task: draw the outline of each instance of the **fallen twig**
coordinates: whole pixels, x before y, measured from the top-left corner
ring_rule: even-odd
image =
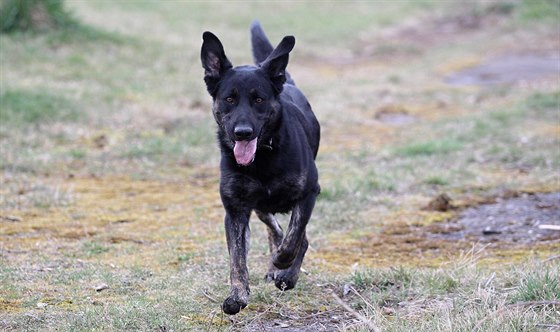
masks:
[[[552,328],[560,328],[560,324],[537,324],[534,326],[538,327],[551,329]]]
[[[560,225],[546,224],[542,224],[537,227],[540,229],[549,230],[553,230],[560,231]]]
[[[380,332],[381,330],[369,320],[365,317],[353,309],[341,299],[333,292],[331,292],[332,297],[346,310],[357,318],[369,327],[370,330],[376,332]]]
[[[499,314],[508,309],[516,307],[526,307],[524,306],[533,307],[551,305],[560,306],[560,301],[525,301],[523,302],[519,302],[505,306],[493,312],[482,319],[476,324],[472,331],[474,332],[479,330],[481,325],[489,319]]]
[[[10,222],[21,222],[22,220],[21,218],[13,216],[0,216],[0,220],[2,220]]]
[[[546,263],[557,259],[560,259],[560,255],[555,255],[550,257],[549,257],[546,259],[542,261],[542,263]]]
[[[212,302],[214,303],[218,303],[220,302],[208,294],[206,290],[202,290],[202,294]]]
[[[485,283],[484,286],[484,288],[488,288],[488,287],[496,276],[496,274],[494,271],[492,274]]]
[[[360,294],[355,288],[350,286],[350,290],[356,295],[361,298],[362,301],[369,307],[373,310],[376,310],[376,308]]]

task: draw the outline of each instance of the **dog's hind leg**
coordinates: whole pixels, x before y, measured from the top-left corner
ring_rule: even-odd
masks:
[[[259,211],[255,211],[258,217],[267,227],[269,245],[269,249],[272,256],[276,252],[281,244],[283,237],[283,233],[282,229],[273,214],[268,213],[264,213]],[[265,276],[265,281],[270,281],[274,280],[278,270],[274,265],[271,260],[267,274]]]

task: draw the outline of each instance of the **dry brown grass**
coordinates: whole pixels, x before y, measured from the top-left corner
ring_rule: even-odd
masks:
[[[508,193],[559,192],[560,130],[558,109],[559,83],[554,77],[500,87],[449,86],[442,80],[448,73],[501,53],[557,51],[560,47],[551,21],[526,20],[527,3],[515,4],[512,14],[495,13],[483,4],[456,8],[436,2],[361,4],[358,11],[350,5],[329,3],[319,9],[314,2],[279,4],[210,4],[95,1],[68,3],[90,30],[0,36],[2,116],[0,127],[0,328],[8,330],[203,330],[364,331],[378,326],[382,331],[552,330],[558,328],[559,260],[546,260],[560,250],[558,239],[527,244],[498,242],[485,245],[472,240],[456,241],[437,238],[465,208],[487,203]],[[299,86],[307,93],[322,125],[323,137],[318,160],[323,190],[308,231],[311,244],[298,288],[282,293],[262,280],[268,261],[265,227],[254,221],[250,258],[251,304],[235,318],[222,315],[219,305],[228,288],[227,253],[222,225],[223,214],[218,193],[218,154],[208,98],[204,89],[198,55],[202,30],[218,32],[235,64],[249,61],[247,25],[256,15],[274,40],[288,33],[299,38],[289,67]],[[452,197],[454,209],[442,212],[423,209],[433,197],[444,192]],[[479,26],[464,26],[464,18],[479,11]],[[19,118],[22,109],[34,116]]]

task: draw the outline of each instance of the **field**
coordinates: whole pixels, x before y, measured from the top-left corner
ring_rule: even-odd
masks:
[[[67,1],[67,7],[81,24],[68,29],[0,34],[0,330],[125,331],[560,331],[560,231],[551,229],[560,225],[560,5],[557,0],[495,1],[415,1],[295,2]],[[210,30],[223,40],[227,55],[235,65],[251,63],[248,28],[253,19],[259,19],[274,44],[287,34],[297,37],[288,70],[309,99],[323,129],[318,161],[322,191],[307,232],[311,244],[297,288],[283,292],[263,280],[269,260],[265,226],[253,217],[249,262],[251,297],[249,306],[236,316],[222,315],[220,305],[228,293],[228,260],[218,188],[219,158],[210,98],[205,90],[199,57],[203,31]],[[288,216],[279,216],[285,229]]]

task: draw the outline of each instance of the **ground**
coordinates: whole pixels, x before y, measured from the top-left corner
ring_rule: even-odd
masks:
[[[69,30],[1,35],[0,181],[0,328],[4,330],[138,330],[348,331],[553,330],[560,329],[560,231],[548,226],[560,226],[560,82],[558,24],[560,9],[555,1],[510,2],[388,2],[351,4],[302,2],[296,4],[151,2],[66,1],[82,25]],[[297,39],[288,70],[308,97],[323,129],[318,161],[322,191],[307,232],[311,243],[297,288],[283,293],[263,280],[268,261],[265,227],[254,217],[250,261],[251,304],[237,316],[223,316],[219,307],[228,290],[228,260],[218,188],[218,153],[210,98],[204,90],[199,54],[202,32],[209,29],[220,37],[233,64],[250,63],[248,25],[258,17],[273,42],[290,33]]]

